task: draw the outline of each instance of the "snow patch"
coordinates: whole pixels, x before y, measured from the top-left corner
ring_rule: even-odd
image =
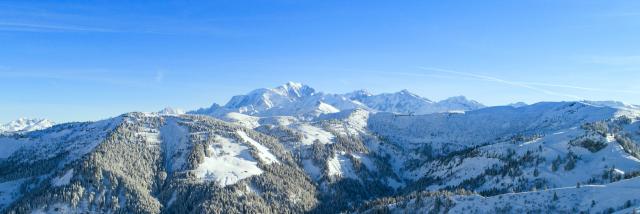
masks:
[[[300,124],[300,125],[293,127],[293,128],[302,132],[303,136],[304,136],[301,142],[302,144],[307,145],[312,145],[317,139],[320,143],[325,144],[331,144],[334,137],[332,134],[320,128],[307,124]]]
[[[542,138],[536,138],[538,139],[531,140],[523,143],[519,145],[520,147],[525,146],[527,145],[536,143],[541,142]],[[556,135],[558,134],[553,134]]]
[[[340,112],[340,110],[330,105],[323,102],[320,102],[319,106],[318,104],[318,109],[320,113],[324,114]]]
[[[247,142],[257,149],[257,153],[261,161],[267,164],[278,163],[279,163],[278,159],[270,152],[268,148],[267,148],[248,136],[245,132],[241,131],[237,131],[236,133],[241,137],[241,139]]]
[[[260,118],[239,113],[234,112],[230,112],[230,113],[224,115],[221,119],[238,125],[252,129],[253,129],[261,125],[259,122]]]
[[[378,171],[378,170],[375,164],[371,159],[364,155],[356,154],[352,154],[352,156],[356,159],[360,160],[362,163],[368,170],[373,171]]]
[[[346,178],[351,178],[356,179],[358,178],[353,167],[353,165],[351,161],[346,155],[342,153],[343,154],[334,154],[334,156],[327,161],[328,171],[328,175],[333,177]]]
[[[255,175],[259,175],[263,172],[257,165],[257,161],[251,156],[250,149],[246,146],[240,144],[229,139],[218,136],[215,136],[215,143],[207,148],[210,152],[210,156],[205,157],[203,162],[195,169],[197,179],[198,177],[202,181],[214,181],[223,186],[231,185],[236,183],[240,180]]]

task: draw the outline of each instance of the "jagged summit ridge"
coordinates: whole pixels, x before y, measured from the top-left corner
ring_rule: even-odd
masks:
[[[162,115],[181,115],[187,113],[183,110],[178,108],[166,107],[165,108],[157,112],[157,114]]]
[[[230,101],[223,107],[227,109],[237,111],[240,113],[245,113],[251,115],[266,111],[272,108],[277,107],[285,106],[289,104],[300,100],[306,97],[313,96],[316,91],[312,88],[301,83],[289,82],[284,85],[272,89],[268,88],[257,89],[245,95],[239,95],[232,97]]]
[[[313,118],[323,114],[359,108],[377,112],[407,113],[424,114],[454,111],[468,111],[483,108],[483,105],[473,100],[469,100],[462,96],[450,98],[439,102],[435,102],[411,92],[406,89],[393,93],[384,93],[375,95],[364,89],[344,94],[330,94],[318,92],[313,88],[301,83],[290,82],[274,88],[264,88],[254,90],[245,95],[239,95],[232,97],[230,101],[223,106],[214,103],[210,108],[199,109],[190,113],[205,114],[215,116],[222,116],[231,112],[235,112],[255,116],[294,116],[304,118]]]

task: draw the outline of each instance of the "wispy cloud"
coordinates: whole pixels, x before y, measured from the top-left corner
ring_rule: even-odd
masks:
[[[427,73],[403,72],[374,71],[370,70],[362,70],[344,69],[345,71],[367,73],[367,74],[390,75],[397,75],[413,77],[443,78],[448,79],[461,80],[462,78],[470,80],[476,80],[494,82],[515,87],[523,88],[549,95],[573,99],[576,100],[585,100],[584,98],[576,95],[546,89],[536,86],[552,86],[550,85],[536,85],[539,83],[533,83],[513,81],[491,76],[467,72],[463,72],[446,69],[430,67],[417,67],[418,69],[431,72]],[[560,85],[552,85],[556,87]],[[568,88],[572,86],[564,86]]]
[[[602,16],[611,17],[633,17],[640,16],[640,12],[628,11],[617,11],[619,12],[614,12],[606,13],[602,14]]]
[[[117,73],[103,70],[89,70],[85,71],[61,71],[49,72],[27,71],[0,71],[0,77],[11,78],[20,78],[39,79],[63,81],[88,82],[113,85],[137,88],[148,88],[153,86],[148,79],[136,78],[126,78]]]
[[[339,68],[339,69],[332,68],[333,70],[349,72],[362,73],[368,74],[387,75],[401,75],[405,76],[424,77],[444,78],[447,79],[460,79],[460,76],[456,75],[452,75],[434,74],[430,73],[430,74],[419,73],[401,72],[394,72],[375,70],[350,69]]]
[[[480,80],[500,83],[503,84],[527,89],[550,95],[580,100],[584,100],[584,98],[571,94],[563,93],[546,89],[540,88],[526,82],[521,82],[508,80],[496,77],[466,72],[455,71],[446,69],[426,67],[417,67],[423,70],[439,72],[459,75],[474,78]]]
[[[428,71],[428,73],[406,72],[397,72],[369,70],[345,69],[337,69],[352,72],[357,72],[369,74],[386,75],[396,75],[414,77],[435,78],[461,80],[476,80],[494,82],[515,87],[523,88],[549,95],[579,100],[585,100],[583,97],[572,94],[565,93],[548,88],[558,88],[589,92],[620,93],[640,95],[640,91],[636,90],[629,90],[609,88],[605,88],[589,87],[565,84],[548,83],[510,80],[493,76],[486,75],[468,72],[464,72],[447,69],[432,67],[416,67],[421,70]]]
[[[9,22],[0,22],[0,31],[17,31],[40,32],[104,32],[119,32],[119,31],[112,29],[85,26],[67,25],[49,24],[37,23],[31,23]]]
[[[219,27],[216,22],[201,20],[186,20],[179,17],[171,17],[155,16],[148,14],[137,14],[134,16],[130,14],[105,15],[100,8],[90,7],[79,7],[76,5],[69,5],[64,7],[64,9],[60,9],[61,5],[51,6],[47,6],[39,9],[8,6],[0,4],[0,32],[67,33],[125,33],[146,34],[169,35],[197,35],[220,36],[244,36],[239,32],[233,32],[226,28]],[[75,7],[76,9],[67,11],[68,7]]]
[[[520,82],[520,83],[529,85],[540,86],[554,87],[561,88],[573,89],[585,91],[598,92],[617,93],[636,94],[640,95],[640,91],[634,90],[625,90],[615,89],[601,88],[587,87],[570,85],[558,84],[543,83],[533,82]]]
[[[161,25],[137,23],[117,24],[112,24],[113,28],[105,27],[91,26],[85,25],[63,24],[55,24],[43,22],[0,22],[0,31],[9,32],[31,32],[36,33],[40,32],[45,33],[126,33],[143,34],[166,35],[199,35],[222,36],[242,36],[242,34],[225,30],[221,28],[209,25],[195,26],[188,24],[175,22],[177,24],[165,25]],[[158,23],[165,23],[168,21],[162,21]]]

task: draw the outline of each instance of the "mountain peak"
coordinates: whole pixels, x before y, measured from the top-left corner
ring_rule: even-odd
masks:
[[[298,89],[303,87],[304,85],[304,84],[297,82],[290,81],[288,82],[284,85],[283,86],[291,88],[298,88]]]
[[[224,106],[213,106],[207,109],[202,109],[191,112],[196,114],[223,115],[229,112],[236,112],[249,115],[260,116],[300,116],[317,115],[321,113],[333,112],[358,108],[384,112],[425,114],[454,111],[468,111],[483,108],[482,104],[462,96],[453,97],[440,102],[435,102],[404,89],[394,93],[384,93],[375,95],[366,90],[358,90],[345,94],[326,94],[317,92],[312,88],[304,84],[291,81],[274,88],[265,88],[254,90],[247,94],[235,96]],[[326,105],[317,105],[321,101]]]
[[[177,108],[167,107],[158,112],[157,113],[161,115],[178,115],[185,114],[185,111],[181,109]]]
[[[259,89],[252,91],[248,94],[235,96],[224,106],[227,110],[235,111],[246,114],[253,115],[276,107],[280,107],[291,104],[312,96],[315,95],[315,89],[303,84],[294,82],[290,82],[272,89],[267,88]]]
[[[291,97],[301,97],[313,95],[315,93],[315,89],[312,88],[304,84],[290,81],[285,84],[271,90],[275,91],[280,94],[283,95]]]
[[[397,93],[404,94],[412,94],[412,95],[414,94],[407,89],[402,89],[402,90]]]
[[[361,100],[367,97],[373,96],[374,95],[365,89],[361,89],[359,90],[358,90],[348,93],[343,96],[346,96],[348,98],[357,100]]]

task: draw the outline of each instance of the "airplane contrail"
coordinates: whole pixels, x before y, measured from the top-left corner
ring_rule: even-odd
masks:
[[[456,71],[446,69],[427,67],[418,67],[419,69],[446,73],[469,77],[481,80],[488,81],[496,82],[508,85],[524,88],[550,95],[565,97],[580,100],[584,100],[584,98],[575,95],[557,92],[533,86],[533,84],[529,84],[525,82],[520,82],[512,81],[490,76],[477,74],[473,73]]]

